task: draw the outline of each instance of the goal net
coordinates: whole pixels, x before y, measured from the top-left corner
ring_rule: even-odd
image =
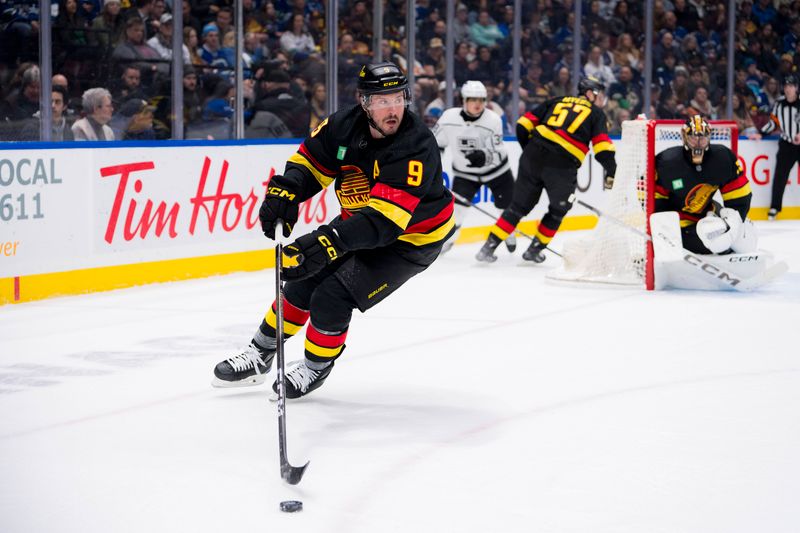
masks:
[[[628,286],[639,286],[652,290],[654,286],[652,246],[648,239],[611,221],[611,217],[649,235],[649,216],[654,211],[655,155],[666,148],[682,145],[681,130],[684,120],[650,120],[640,119],[623,122],[622,137],[617,146],[617,169],[613,188],[605,194],[606,204],[598,207],[609,217],[600,217],[597,225],[586,237],[566,242],[562,253],[564,261],[560,267],[549,272],[546,278],[559,281]],[[712,131],[711,142],[725,145],[737,152],[738,131],[735,123],[726,121],[709,121]]]

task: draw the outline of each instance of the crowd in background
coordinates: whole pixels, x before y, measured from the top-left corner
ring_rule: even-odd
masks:
[[[643,110],[644,3],[624,0],[593,0],[582,3],[581,74],[594,76],[606,83],[611,133],[619,133],[621,122],[644,112],[650,117],[673,119],[699,113],[709,119],[735,119],[744,135],[755,131],[768,120],[770,106],[781,94],[782,80],[800,66],[800,1],[737,1],[735,33],[735,78],[732,101],[733,117],[726,116],[727,0],[655,0],[655,35],[650,110]],[[180,0],[58,0],[52,7],[53,141],[86,138],[129,140],[171,139],[172,11]],[[382,56],[415,73],[413,109],[432,126],[445,107],[445,45],[448,30],[454,34],[454,76],[457,89],[467,80],[481,80],[489,90],[490,108],[503,116],[507,133],[514,133],[510,119],[550,98],[570,93],[575,0],[523,0],[520,86],[511,85],[513,3],[508,1],[462,0],[456,5],[454,24],[445,24],[446,3],[441,0],[416,0],[416,56],[411,62],[407,56],[405,0],[384,0]],[[303,137],[326,116],[326,3],[321,0],[242,0],[245,137]],[[184,77],[183,86],[185,138],[224,139],[233,137],[235,41],[234,0],[182,0]],[[38,140],[40,90],[38,0],[0,0],[0,140]],[[338,106],[356,103],[356,79],[361,65],[372,60],[372,0],[339,0],[338,49]],[[519,94],[520,109],[511,109],[514,90]]]

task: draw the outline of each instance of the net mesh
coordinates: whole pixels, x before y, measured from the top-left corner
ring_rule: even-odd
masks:
[[[647,220],[649,216],[648,199],[652,194],[653,176],[649,176],[648,161],[661,151],[669,147],[682,145],[681,132],[681,123],[666,123],[644,120],[625,121],[622,126],[622,138],[617,147],[617,168],[614,187],[606,194],[607,202],[604,206],[598,206],[607,216],[600,217],[597,225],[586,237],[565,242],[562,254],[564,258],[561,266],[547,274],[547,278],[563,281],[645,287],[646,273],[651,266],[647,251],[648,243],[644,237],[626,229],[612,221],[611,217],[643,232],[647,232]],[[712,124],[712,143],[731,145],[731,141],[737,133],[727,125],[716,125]],[[648,141],[648,128],[650,124],[654,129],[654,139],[652,143]]]

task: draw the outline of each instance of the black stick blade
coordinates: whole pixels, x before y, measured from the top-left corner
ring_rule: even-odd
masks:
[[[281,476],[288,484],[293,485],[298,484],[301,480],[304,474],[306,469],[310,462],[308,462],[301,467],[295,467],[287,463],[281,465]]]

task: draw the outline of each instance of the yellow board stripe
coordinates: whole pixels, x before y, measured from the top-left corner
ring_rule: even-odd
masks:
[[[255,271],[274,267],[274,249],[263,250],[124,265],[90,268],[63,272],[19,276],[20,296],[19,300],[15,300],[14,287],[14,277],[0,279],[0,305],[33,301],[52,297],[85,294],[125,288],[152,283],[183,280],[227,274],[239,271]]]
[[[324,175],[320,172],[304,157],[300,153],[295,153],[287,160],[289,161],[302,166],[308,169],[324,189],[333,182],[335,178]]]
[[[559,145],[580,161],[583,161],[585,154],[582,150],[573,145],[553,131],[543,125],[536,126],[536,131],[543,137]]]
[[[367,206],[377,211],[390,220],[402,229],[406,229],[412,217],[412,214],[391,203],[372,196]]]
[[[726,201],[740,198],[751,194],[751,190],[749,182],[744,185],[744,186],[730,192],[722,194],[723,201]]]
[[[332,358],[337,356],[341,353],[343,349],[343,345],[333,348],[327,348],[319,346],[307,339],[306,338],[305,345],[305,350],[313,354],[320,357]]]
[[[429,244],[443,240],[455,225],[455,219],[452,215],[447,222],[429,233],[412,233],[400,235],[397,239],[418,246]]]

